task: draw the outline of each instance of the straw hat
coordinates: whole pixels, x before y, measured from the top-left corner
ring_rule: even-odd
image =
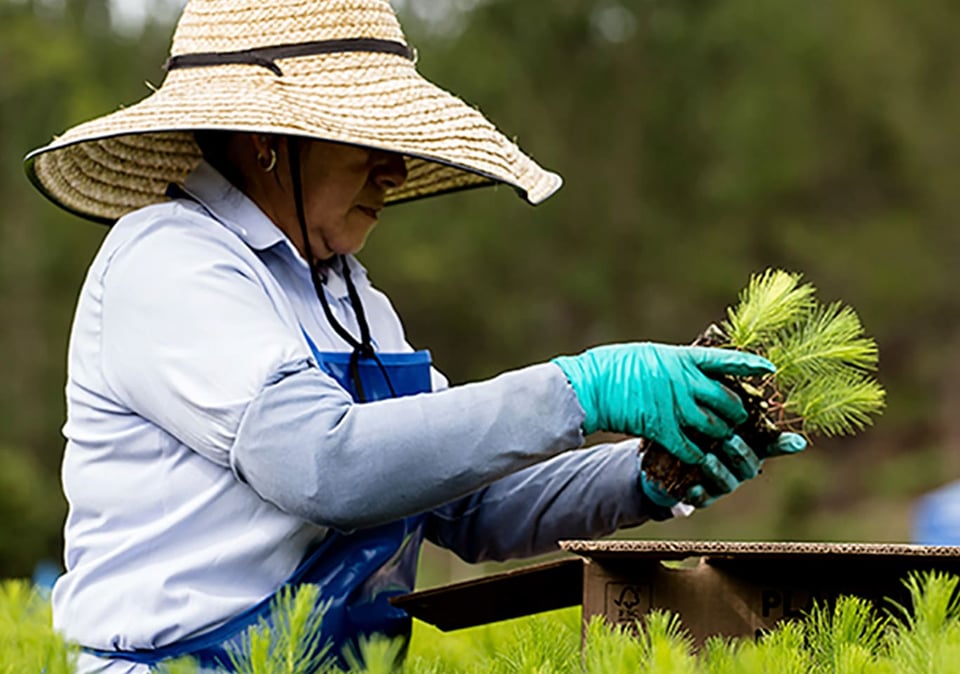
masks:
[[[30,153],[26,160],[27,174],[38,189],[59,206],[86,218],[110,223],[129,211],[163,200],[169,183],[179,183],[194,169],[201,155],[191,132],[206,129],[286,134],[355,144],[397,152],[407,157],[408,179],[404,185],[387,193],[387,204],[494,183],[512,185],[533,205],[544,200],[562,185],[561,176],[543,169],[503,135],[475,109],[423,78],[415,68],[414,55],[387,0],[188,0],[175,32],[165,80],[156,92],[136,104],[72,128],[46,146]]]

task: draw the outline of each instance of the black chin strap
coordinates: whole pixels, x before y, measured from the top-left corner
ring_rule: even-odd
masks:
[[[348,295],[360,329],[360,340],[352,335],[334,316],[327,300],[323,285],[326,281],[326,275],[314,261],[307,230],[303,196],[299,140],[291,138],[288,143],[289,164],[293,193],[298,221],[303,241],[303,246],[315,292],[320,301],[326,319],[337,334],[353,348],[350,360],[350,375],[360,402],[365,402],[367,398],[359,371],[359,358],[368,358],[376,362],[386,382],[392,396],[397,397],[385,367],[373,347],[369,327],[361,300],[352,279],[349,264],[345,256],[339,256],[343,278],[347,287]]]

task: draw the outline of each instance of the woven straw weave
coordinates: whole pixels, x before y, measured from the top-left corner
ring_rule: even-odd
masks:
[[[170,70],[159,90],[137,104],[75,127],[26,157],[28,174],[37,187],[57,204],[84,217],[109,222],[128,212],[163,199],[168,183],[180,183],[201,158],[193,137],[193,130],[215,129],[284,134],[356,144],[400,153],[407,158],[408,179],[404,185],[387,193],[387,204],[498,182],[515,187],[531,204],[542,202],[562,185],[561,177],[538,166],[476,110],[422,77],[411,60],[390,53],[352,52],[279,59],[282,76],[256,65],[232,64]],[[407,43],[395,15],[386,0],[190,0],[181,16],[172,43],[171,56],[211,52],[230,52],[253,48],[347,38],[372,38]]]

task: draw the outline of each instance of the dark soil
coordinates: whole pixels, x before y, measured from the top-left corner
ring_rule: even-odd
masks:
[[[747,421],[736,428],[735,432],[762,458],[762,450],[776,440],[780,431],[767,415],[777,391],[769,387],[760,394],[758,387],[759,381],[742,380],[731,377],[724,377],[721,382],[740,397],[749,415]],[[642,466],[648,477],[659,484],[668,494],[679,500],[683,500],[689,488],[701,483],[710,494],[719,495],[714,489],[714,485],[707,481],[699,466],[683,463],[658,444],[646,439],[641,439],[640,451],[644,453]],[[723,460],[723,454],[718,451],[722,442],[688,430],[687,434],[704,453],[711,453]],[[724,335],[717,326],[712,325],[692,344],[696,346],[719,346],[725,343]]]

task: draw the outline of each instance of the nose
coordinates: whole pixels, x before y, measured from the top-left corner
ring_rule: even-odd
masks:
[[[407,180],[407,168],[405,158],[401,155],[393,152],[379,151],[374,158],[374,166],[371,173],[374,181],[383,190],[400,188]]]

